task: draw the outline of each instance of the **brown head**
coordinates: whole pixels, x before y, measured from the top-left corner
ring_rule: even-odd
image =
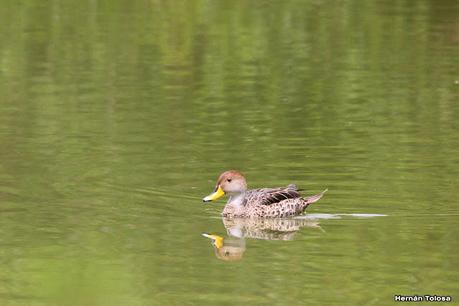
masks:
[[[206,202],[217,200],[226,194],[233,195],[244,193],[247,189],[247,185],[246,180],[243,175],[239,172],[235,170],[230,170],[221,174],[218,179],[213,193],[204,198],[203,201]]]
[[[211,234],[203,233],[202,236],[206,237],[212,240],[212,244],[214,247],[216,257],[224,261],[236,261],[242,259],[244,253],[246,249],[245,245],[245,241],[242,239],[236,239],[232,238],[226,239],[220,236]]]

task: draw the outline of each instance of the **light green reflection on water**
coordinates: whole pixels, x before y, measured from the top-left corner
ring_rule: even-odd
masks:
[[[46,1],[0,1],[0,301],[1,305],[60,304],[91,305],[142,305],[263,304],[384,305],[391,302],[394,294],[456,294],[459,261],[457,191],[459,174],[458,93],[458,3],[446,1],[343,1],[331,4],[314,1],[94,1],[78,2]],[[232,167],[244,172],[251,187],[297,184],[309,194],[329,188],[327,195],[308,209],[311,213],[341,217],[318,219],[318,227],[300,227],[289,241],[245,237],[241,260],[227,263],[218,259],[210,241],[200,235],[205,232],[228,238],[228,229],[218,215],[224,204],[202,205],[201,198],[210,192],[219,173]],[[387,216],[368,218],[344,214],[382,214]]]

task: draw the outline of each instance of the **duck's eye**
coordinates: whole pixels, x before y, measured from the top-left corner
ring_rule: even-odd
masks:
[[[227,182],[231,182],[233,180],[231,179],[227,179]]]

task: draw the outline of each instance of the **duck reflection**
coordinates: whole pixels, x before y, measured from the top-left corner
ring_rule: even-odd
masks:
[[[245,239],[241,238],[233,237],[232,236],[224,237],[212,234],[203,233],[202,235],[207,238],[211,239],[214,249],[216,258],[226,261],[237,261],[241,259],[246,249],[245,244]]]
[[[217,258],[226,261],[236,261],[242,259],[244,253],[246,249],[246,244],[245,239],[283,240],[288,241],[293,240],[296,233],[303,227],[316,228],[321,229],[318,221],[310,219],[261,219],[239,218],[222,218],[223,223],[227,231],[227,236],[225,237],[213,234],[203,233],[203,236],[210,239],[213,246]]]

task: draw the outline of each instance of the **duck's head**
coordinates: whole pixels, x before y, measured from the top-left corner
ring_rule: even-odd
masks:
[[[203,198],[203,201],[206,202],[217,200],[226,194],[231,195],[237,195],[243,193],[247,190],[247,185],[246,180],[243,175],[239,172],[235,170],[232,170],[222,173],[219,177],[213,193]]]
[[[226,239],[220,236],[211,234],[204,233],[201,235],[212,240],[212,244],[214,247],[216,257],[224,261],[236,261],[241,259],[245,251],[245,241],[242,239],[235,239],[230,237]]]

